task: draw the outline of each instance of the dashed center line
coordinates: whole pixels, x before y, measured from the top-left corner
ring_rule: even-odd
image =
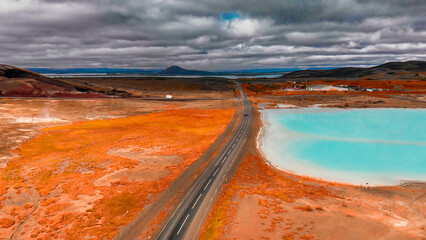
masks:
[[[178,236],[179,234],[182,229],[182,228],[185,224],[189,216],[189,215],[188,213],[184,221],[180,227],[177,233]]]
[[[199,200],[202,195],[203,194],[200,194],[197,199],[195,203],[193,204],[192,209],[195,207]]]
[[[205,191],[207,187],[210,183],[212,179],[210,179],[204,188]]]
[[[219,169],[220,168],[217,168],[213,175],[214,176],[215,176],[217,172]]]

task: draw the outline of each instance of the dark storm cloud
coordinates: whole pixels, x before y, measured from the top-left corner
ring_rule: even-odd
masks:
[[[346,0],[303,1],[295,0],[110,0],[1,0],[0,5],[0,62],[26,67],[68,67],[161,68],[176,64],[184,67],[210,70],[253,68],[365,65],[379,64],[388,61],[400,61],[416,59],[426,60],[426,3],[422,0],[388,0],[384,1]],[[223,19],[224,13],[235,17]]]

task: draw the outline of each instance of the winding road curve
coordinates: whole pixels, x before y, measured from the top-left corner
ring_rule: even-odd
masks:
[[[196,181],[168,222],[163,228],[158,236],[159,240],[171,239],[175,240],[184,239],[195,239],[200,231],[203,221],[209,210],[213,200],[217,198],[221,188],[232,172],[228,170],[235,168],[236,161],[239,151],[245,140],[249,132],[253,120],[251,103],[244,92],[240,84],[237,83],[239,89],[243,100],[243,110],[244,114],[240,125],[226,145],[207,167],[202,175],[196,179]]]

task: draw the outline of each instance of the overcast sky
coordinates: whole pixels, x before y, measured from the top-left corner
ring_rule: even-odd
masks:
[[[0,62],[23,67],[74,68],[78,67],[91,68],[105,67],[112,68],[132,68],[157,69],[175,65],[191,69],[214,70],[227,70],[257,68],[292,68],[375,65],[390,61],[426,60],[426,0],[420,0],[286,0],[0,0]]]

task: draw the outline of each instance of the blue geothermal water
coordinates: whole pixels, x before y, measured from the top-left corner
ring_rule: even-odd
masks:
[[[280,109],[262,110],[262,116],[265,124],[260,143],[260,149],[268,160],[274,165],[282,169],[289,170],[301,175],[307,175],[328,180],[358,184],[380,185],[385,184],[397,184],[404,180],[426,181],[426,110],[420,109],[359,109],[345,110],[314,108],[306,108],[304,109]]]

